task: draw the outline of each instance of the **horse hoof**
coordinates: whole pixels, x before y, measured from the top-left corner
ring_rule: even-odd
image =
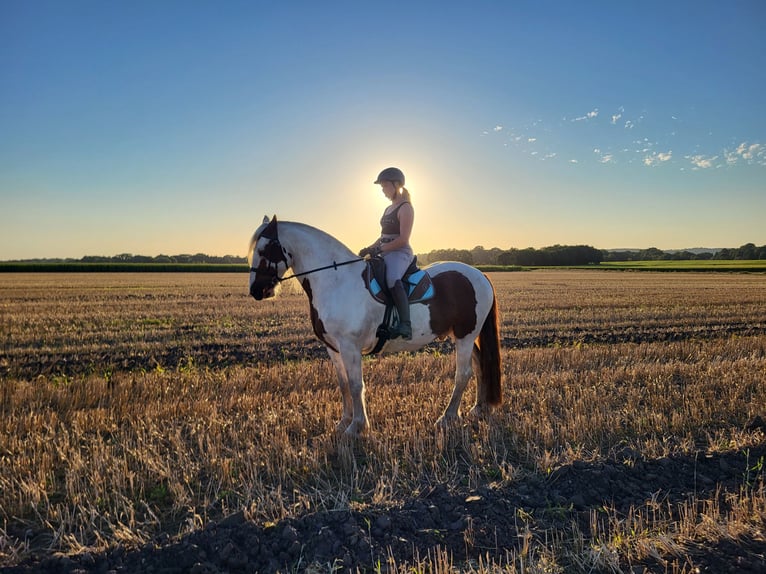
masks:
[[[442,429],[448,428],[454,424],[459,421],[459,417],[455,416],[448,416],[442,415],[436,420],[435,427]]]
[[[353,422],[344,430],[344,435],[349,437],[356,438],[361,436],[366,432],[367,425],[363,423]]]
[[[487,406],[474,405],[469,412],[469,416],[472,418],[482,418],[487,415],[491,411]]]
[[[349,427],[351,423],[351,419],[342,419],[336,423],[336,428],[335,426],[336,433],[342,433],[346,432]]]

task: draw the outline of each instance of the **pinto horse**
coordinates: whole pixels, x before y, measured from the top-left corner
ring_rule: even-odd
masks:
[[[385,305],[373,298],[364,281],[365,262],[334,237],[307,224],[277,221],[276,215],[270,220],[266,216],[252,237],[248,256],[250,267],[250,294],[257,300],[274,297],[278,283],[291,278],[299,279],[309,300],[311,322],[315,334],[325,345],[338,376],[343,406],[342,415],[336,430],[355,437],[368,428],[361,355],[371,352],[377,341],[376,332],[384,317]],[[501,371],[497,304],[493,287],[486,275],[470,265],[457,262],[440,262],[423,268],[431,277],[434,290],[433,299],[411,305],[412,340],[394,339],[386,341],[381,352],[414,351],[435,340],[452,336],[455,342],[456,365],[453,395],[436,425],[445,425],[459,418],[460,401],[472,373],[477,377],[476,401],[471,411],[471,415],[484,414],[502,402]]]

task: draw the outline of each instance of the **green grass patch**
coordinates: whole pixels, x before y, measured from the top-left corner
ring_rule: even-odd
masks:
[[[683,261],[662,260],[658,261],[638,261],[604,262],[598,265],[582,267],[589,269],[641,270],[648,271],[686,271],[707,272],[711,271],[744,272],[766,272],[766,260],[687,260]]]

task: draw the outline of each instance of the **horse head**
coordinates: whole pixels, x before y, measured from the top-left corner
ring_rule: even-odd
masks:
[[[270,220],[265,216],[261,226],[256,231],[251,241],[249,253],[250,271],[250,294],[257,300],[273,297],[276,293],[276,288],[284,274],[290,266],[287,251],[279,241],[276,215]]]

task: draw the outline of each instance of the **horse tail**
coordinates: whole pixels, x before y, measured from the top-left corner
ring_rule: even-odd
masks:
[[[499,313],[494,289],[492,286],[493,300],[491,308],[483,324],[477,340],[474,344],[472,356],[477,379],[477,405],[486,404],[496,407],[502,403],[501,371],[501,358],[499,334]]]

